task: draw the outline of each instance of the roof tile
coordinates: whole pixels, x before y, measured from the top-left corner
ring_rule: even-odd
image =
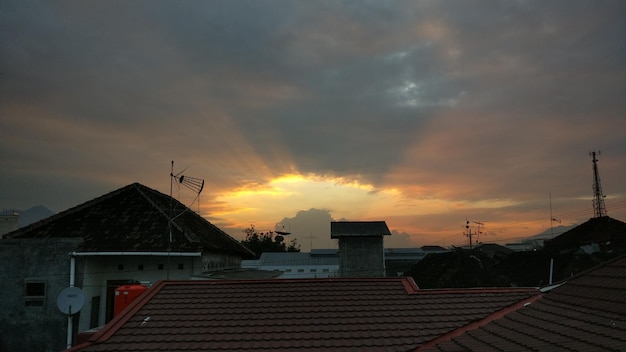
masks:
[[[372,351],[405,351],[419,346],[423,343],[538,293],[532,289],[503,289],[463,290],[408,290],[411,286],[402,278],[338,279],[231,281],[160,281],[122,314],[90,339],[90,345],[74,351],[95,351],[106,345],[109,351],[157,351],[153,347],[181,350],[183,345],[188,350],[221,350],[238,351],[266,349],[275,351],[327,349],[337,351],[365,350]],[[152,317],[147,323],[141,324],[146,316]]]
[[[623,298],[624,286],[626,279],[626,257],[621,257],[572,278],[562,285],[547,292],[536,301],[501,317],[495,318],[486,324],[474,329],[456,334],[448,339],[442,338],[433,346],[425,346],[418,351],[454,351],[457,345],[469,350],[526,351],[554,351],[565,350],[572,351],[623,350],[626,345],[626,302]]]

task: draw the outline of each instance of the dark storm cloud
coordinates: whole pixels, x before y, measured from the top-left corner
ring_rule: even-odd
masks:
[[[5,1],[0,4],[0,103],[3,163],[2,183],[20,185],[2,193],[2,203],[11,202],[32,183],[66,188],[68,176],[83,175],[81,192],[91,183],[100,191],[105,183],[120,186],[140,179],[153,179],[172,158],[183,158],[181,165],[197,165],[197,172],[207,175],[208,187],[232,187],[293,171],[356,178],[379,187],[400,187],[410,196],[473,200],[483,198],[528,200],[558,186],[570,195],[587,193],[575,189],[588,182],[586,151],[597,147],[609,150],[604,167],[622,170],[626,145],[623,95],[626,76],[626,2],[604,1],[224,1],[197,2],[135,1],[69,2]],[[615,185],[623,174],[605,175],[607,184]],[[411,187],[422,187],[429,192],[412,194]],[[584,167],[584,173],[562,172]]]

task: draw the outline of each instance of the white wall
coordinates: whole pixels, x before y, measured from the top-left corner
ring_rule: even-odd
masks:
[[[83,277],[82,288],[77,282],[76,286],[81,287],[85,295],[85,307],[81,310],[78,329],[81,332],[89,329],[92,307],[92,298],[100,296],[99,326],[105,325],[106,308],[107,280],[134,280],[152,284],[160,280],[189,280],[192,275],[202,271],[201,257],[193,257],[171,256],[169,258],[165,256],[84,256],[85,264],[79,275]],[[139,269],[142,264],[144,269]],[[158,269],[161,264],[163,269]],[[178,269],[181,264],[183,269]]]

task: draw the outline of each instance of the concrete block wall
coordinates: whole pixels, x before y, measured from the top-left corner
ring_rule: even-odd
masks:
[[[69,280],[70,260],[69,253],[73,251],[82,243],[82,239],[1,239],[0,244],[0,278],[0,329],[0,351],[16,351],[57,352],[66,348],[67,332],[67,316],[60,312],[57,306],[57,298],[61,291],[69,286]],[[25,286],[27,282],[45,282],[45,294],[42,305],[29,306],[25,302]]]
[[[338,238],[339,252],[339,261],[340,265],[339,272],[342,277],[384,277],[385,273],[384,254],[383,237],[367,236],[350,236]]]

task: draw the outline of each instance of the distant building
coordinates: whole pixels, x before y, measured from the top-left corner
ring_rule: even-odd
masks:
[[[579,225],[544,243],[546,250],[563,251],[581,251],[589,253],[597,252],[612,253],[626,253],[626,223],[606,216],[592,218],[584,223]]]
[[[286,279],[297,278],[322,278],[337,277],[339,269],[339,258],[337,254],[337,250],[314,250],[309,253],[299,252],[264,252],[258,260],[242,260],[242,268],[247,269],[254,269],[278,272],[276,278]]]
[[[242,269],[248,270],[249,275],[245,278],[265,278],[269,276],[280,279],[303,278],[318,278],[339,277],[339,249],[312,249],[310,253],[300,252],[264,252],[258,260],[242,260]],[[384,255],[386,276],[403,276],[415,264],[431,253],[444,253],[450,250],[437,246],[424,246],[420,248],[384,248]],[[269,272],[275,272],[275,275],[269,275]],[[258,275],[263,272],[267,274]]]
[[[14,210],[3,210],[0,214],[0,237],[3,237],[7,233],[11,232],[17,229],[19,220],[19,214]]]
[[[449,252],[451,250],[438,246],[424,246],[417,248],[384,248],[384,255],[386,276],[405,276],[405,273],[411,269],[411,267],[421,260],[429,254]]]
[[[538,248],[542,248],[542,246],[539,246],[533,242],[529,241],[522,241],[518,243],[508,243],[504,246],[514,251],[515,252],[521,252],[537,250]]]
[[[331,222],[331,239],[338,239],[339,253],[340,277],[385,277],[385,266],[383,237],[391,235],[385,221],[347,221],[345,222]]]

